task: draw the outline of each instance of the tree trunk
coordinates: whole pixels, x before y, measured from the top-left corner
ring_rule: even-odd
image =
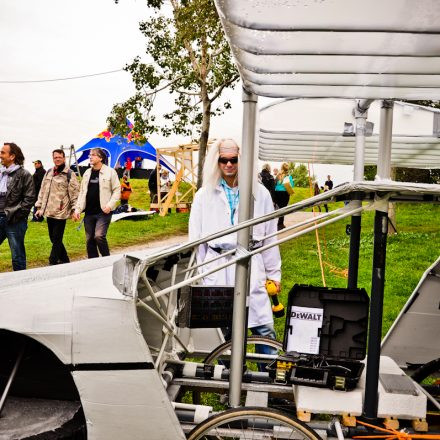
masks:
[[[202,102],[203,106],[202,125],[201,133],[199,143],[199,155],[197,171],[198,176],[197,181],[197,190],[201,187],[203,182],[202,175],[203,167],[205,159],[207,147],[209,136],[210,125],[211,109],[211,103],[206,92],[206,87],[202,85]]]

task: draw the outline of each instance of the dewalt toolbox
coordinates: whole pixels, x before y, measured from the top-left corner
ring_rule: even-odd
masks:
[[[268,366],[271,377],[277,382],[328,388],[345,391],[355,388],[364,367],[362,361],[366,355],[366,347],[368,323],[369,297],[364,289],[327,288],[296,284],[289,292],[283,346],[285,354]]]

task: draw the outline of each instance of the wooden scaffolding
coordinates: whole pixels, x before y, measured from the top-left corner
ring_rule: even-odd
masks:
[[[188,212],[197,189],[197,162],[194,161],[194,152],[199,151],[199,145],[195,143],[166,148],[156,149],[157,163],[157,169],[160,170],[160,159],[162,155],[174,158],[175,179],[168,192],[161,194],[160,187],[160,172],[157,173],[157,203],[151,203],[149,208],[159,210],[160,216],[165,216],[170,208],[175,208],[179,212]],[[189,186],[179,190],[179,186],[181,182],[186,182]]]

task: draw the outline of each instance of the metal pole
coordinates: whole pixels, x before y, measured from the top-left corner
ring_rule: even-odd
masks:
[[[14,366],[9,377],[1,397],[0,400],[0,417],[4,406],[11,386],[17,372],[26,348],[26,343],[24,342],[15,362]]]
[[[368,350],[365,391],[364,408],[364,416],[369,419],[377,419],[378,397],[378,389],[380,358],[380,349],[382,326],[383,302],[385,279],[386,247],[387,241],[388,219],[388,202],[385,202],[376,210],[374,228],[374,239],[373,266],[370,311],[370,322],[368,344]],[[378,163],[378,174],[375,179],[389,179],[391,170],[392,121],[393,117],[393,101],[383,101],[381,111],[379,144]]]
[[[391,153],[392,133],[393,111],[393,101],[388,101],[386,100],[382,102],[380,121],[379,148],[376,180],[389,180],[391,177]]]
[[[247,314],[249,290],[250,266],[250,259],[245,259],[236,263],[235,282],[233,311],[232,330],[231,363],[231,369],[229,389],[229,405],[237,408],[240,404],[245,343],[247,328]],[[252,217],[251,210],[251,205],[253,174],[255,134],[257,107],[257,96],[243,89],[242,99],[243,103],[243,128],[239,175],[239,190],[240,198],[238,210],[238,219],[239,223]],[[250,239],[250,228],[245,228],[237,231],[237,252],[248,251]]]
[[[355,109],[353,111],[356,122],[355,156],[354,165],[354,181],[360,181],[364,180],[365,146],[365,128],[368,110],[372,100],[357,100]],[[358,276],[359,256],[361,225],[361,213],[353,215],[351,219],[350,236],[349,262],[348,275],[348,288],[353,289],[357,287]],[[361,206],[360,194],[356,192],[354,195],[353,205],[357,207]]]

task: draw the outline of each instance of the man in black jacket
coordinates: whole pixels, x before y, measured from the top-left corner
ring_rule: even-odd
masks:
[[[46,171],[43,166],[41,160],[37,160],[33,162],[35,167],[35,172],[32,177],[34,185],[35,193],[36,198],[38,198],[39,192],[41,188],[42,182],[45,175]],[[34,207],[33,212],[32,222],[41,222],[45,219],[44,218],[43,216],[38,217],[37,218],[35,214],[38,208]]]
[[[23,168],[24,158],[22,151],[15,143],[5,143],[1,149],[0,156],[2,166],[0,168],[0,246],[7,237],[12,256],[12,265],[14,271],[26,269],[26,255],[24,243],[24,239],[27,228],[27,219],[30,211],[35,201],[35,194],[33,182],[31,174]]]

